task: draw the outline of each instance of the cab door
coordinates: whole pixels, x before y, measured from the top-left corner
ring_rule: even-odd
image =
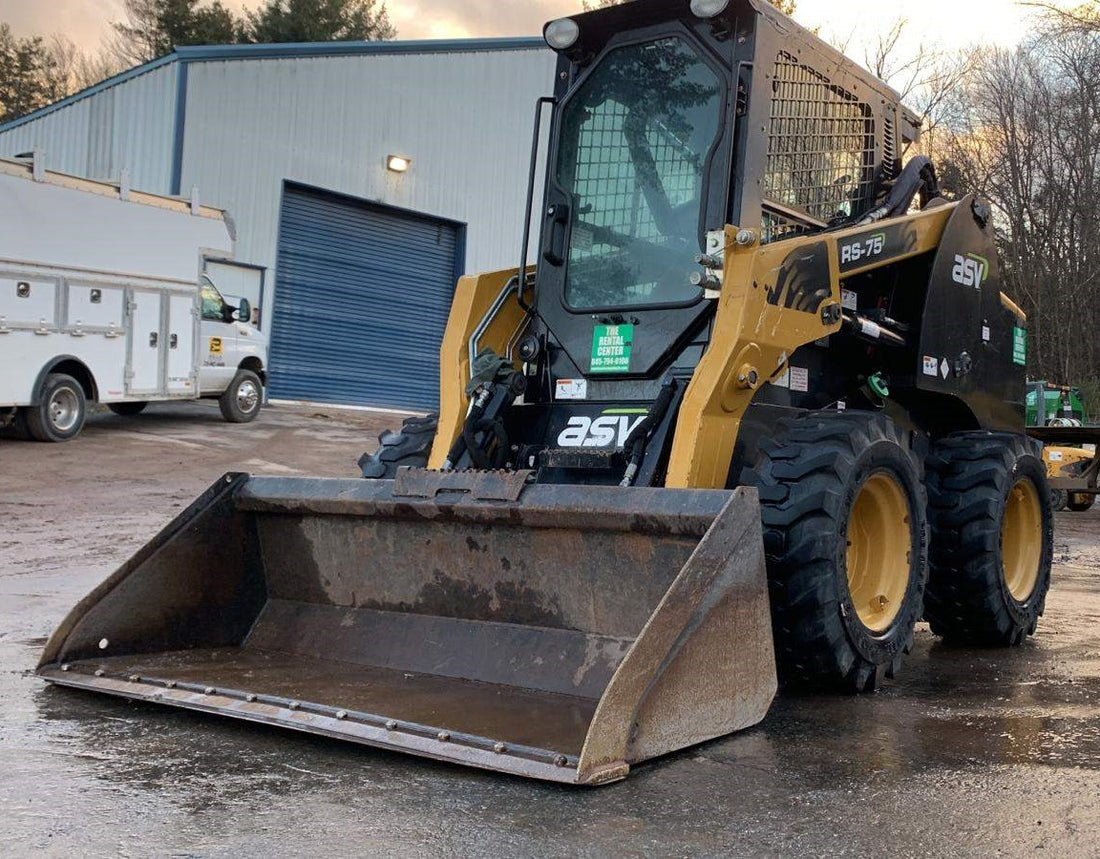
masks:
[[[232,311],[211,280],[203,277],[201,287],[201,341],[199,345],[199,353],[201,357],[200,387],[203,394],[219,394],[228,387],[235,375],[237,368],[231,357],[237,353],[237,327],[232,315]]]

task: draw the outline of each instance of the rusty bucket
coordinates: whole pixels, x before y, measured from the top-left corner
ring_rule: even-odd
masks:
[[[471,487],[421,471],[386,481],[225,476],[75,609],[50,639],[37,673],[54,683],[294,729],[418,755],[558,782],[593,785],[625,778],[631,764],[753,725],[763,718],[775,693],[776,681],[758,505],[754,490],[717,491],[526,485],[521,476],[484,477]]]

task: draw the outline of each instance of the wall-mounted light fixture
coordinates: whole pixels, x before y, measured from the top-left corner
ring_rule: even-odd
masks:
[[[399,173],[405,173],[411,168],[412,159],[406,156],[394,155],[388,155],[386,159],[386,169],[392,172]]]

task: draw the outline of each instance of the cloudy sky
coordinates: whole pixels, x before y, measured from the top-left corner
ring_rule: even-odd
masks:
[[[581,0],[388,0],[387,6],[402,39],[539,34],[543,21],[577,11]],[[980,42],[1003,44],[1015,43],[1027,30],[1028,10],[1016,0],[924,0],[910,7],[909,39],[951,47]],[[0,0],[0,21],[9,23],[19,35],[64,33],[85,49],[95,49],[109,30],[109,22],[120,17],[123,0]],[[888,28],[898,15],[898,4],[876,0],[799,0],[797,17],[805,26],[818,27],[851,45],[851,53],[859,57],[861,42],[872,38],[876,31]],[[259,0],[223,0],[237,10],[258,5]]]

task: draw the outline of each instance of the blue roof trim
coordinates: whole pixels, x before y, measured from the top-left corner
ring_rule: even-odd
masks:
[[[176,62],[177,58],[173,53],[155,60],[130,69],[52,104],[4,124],[0,125],[0,133],[12,130],[30,122],[34,121],[122,83]]]
[[[173,53],[121,73],[62,100],[0,126],[0,134],[42,118],[110,88],[175,62],[189,63],[194,62],[238,60],[415,54],[460,53],[548,49],[542,38],[532,37],[444,40],[419,40],[380,42],[341,42],[177,47]]]
[[[187,62],[281,58],[410,54],[457,53],[549,49],[542,38],[531,37],[449,40],[412,40],[406,41],[297,43],[178,47],[175,53],[182,60]]]

